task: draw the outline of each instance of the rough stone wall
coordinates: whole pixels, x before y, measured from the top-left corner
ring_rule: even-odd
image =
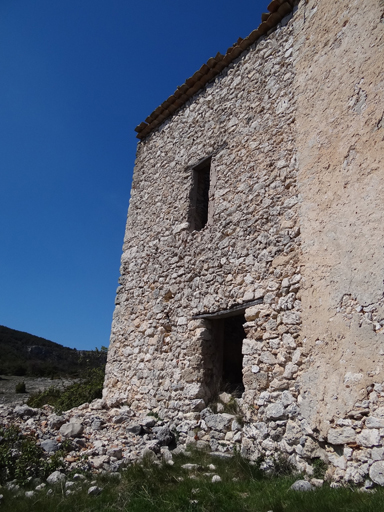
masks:
[[[384,426],[383,419],[373,420],[377,416],[383,417],[384,339],[383,279],[384,275],[384,225],[383,220],[384,176],[384,2],[377,0],[311,0],[301,3],[295,21],[294,65],[296,78],[294,86],[297,103],[297,144],[299,167],[300,217],[302,234],[303,314],[303,336],[307,359],[301,378],[300,412],[319,433],[319,439],[336,444],[350,443],[342,457],[338,457],[337,475],[360,479],[357,469],[363,474],[375,448],[382,445],[384,432],[379,426]],[[342,428],[349,430],[348,439],[341,440]]]
[[[138,413],[154,409],[161,417],[185,423],[184,441],[209,444],[212,450],[229,451],[236,445],[243,455],[253,460],[262,454],[269,459],[282,452],[299,469],[312,473],[311,460],[320,459],[329,465],[328,476],[361,484],[368,475],[378,483],[384,470],[384,373],[383,232],[382,213],[383,195],[384,87],[383,58],[384,6],[382,1],[310,0],[300,2],[292,18],[287,18],[271,34],[256,43],[158,129],[139,143],[111,337],[104,394],[108,404],[127,402]],[[206,408],[217,389],[217,356],[212,322],[207,319],[192,319],[194,315],[222,310],[260,298],[264,303],[245,308],[245,338],[242,343],[244,394],[236,401],[245,423],[242,429],[236,422],[234,434],[219,426],[229,419]],[[194,167],[207,157],[212,157],[208,223],[201,231],[193,231],[188,222]]]
[[[243,344],[244,364],[245,401],[253,405],[256,390],[266,389],[275,376],[282,375],[290,361],[293,336],[297,337],[300,314],[298,260],[299,230],[297,224],[296,162],[294,148],[294,130],[295,106],[292,89],[293,76],[292,59],[292,21],[286,19],[278,29],[245,52],[218,77],[175,115],[139,145],[136,163],[122,260],[120,286],[117,295],[108,363],[105,396],[110,402],[127,401],[135,408],[162,408],[168,411],[191,408],[191,399],[200,405],[216,390],[210,389],[215,356],[209,320],[192,320],[194,314],[227,309],[236,304],[264,297],[264,302],[246,326],[249,337]],[[189,198],[192,186],[193,165],[212,154],[209,217],[207,226],[202,231],[191,231],[188,224]],[[278,356],[280,346],[284,347],[284,355]],[[296,371],[294,364],[289,373]]]

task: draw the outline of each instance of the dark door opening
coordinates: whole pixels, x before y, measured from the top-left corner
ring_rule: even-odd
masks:
[[[243,327],[245,321],[244,314],[232,317],[223,320],[224,324],[223,335],[223,357],[222,380],[222,385],[224,389],[233,394],[242,394],[244,390],[242,369],[243,365],[242,344],[243,340],[246,336]]]
[[[245,322],[244,314],[237,314],[239,315],[212,320],[212,330],[215,348],[216,370],[216,389],[230,393],[239,398],[244,391],[243,378],[242,370],[243,366],[242,344],[243,340],[246,336],[243,326]]]

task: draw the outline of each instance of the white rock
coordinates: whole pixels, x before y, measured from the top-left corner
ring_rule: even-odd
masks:
[[[276,359],[274,355],[271,352],[267,351],[263,351],[260,356],[259,359],[262,363],[267,364],[274,364],[276,363]]]
[[[384,428],[384,418],[368,417],[367,417],[365,422],[365,426],[368,428]]]
[[[99,469],[103,467],[104,464],[108,464],[109,462],[109,456],[107,455],[100,455],[102,456],[91,457],[89,460],[89,461],[93,466],[95,469]]]
[[[305,491],[310,491],[314,490],[314,487],[308,481],[304,480],[297,480],[290,488],[291,490],[298,491],[302,491],[307,492]]]
[[[283,314],[282,320],[284,324],[289,325],[296,325],[301,323],[301,317],[300,313],[291,311],[288,311]]]
[[[328,454],[328,456],[330,463],[334,466],[344,470],[346,469],[346,460],[344,456],[339,456],[335,454]]]
[[[212,478],[212,483],[221,482],[222,480],[220,476],[218,475],[213,475]]]
[[[146,428],[150,428],[156,425],[156,418],[152,416],[147,416],[140,420],[140,425],[141,425]]]
[[[294,364],[291,362],[289,362],[286,366],[284,371],[283,378],[290,379],[292,379],[295,374],[296,374],[298,370],[298,366]]]
[[[330,429],[328,432],[328,442],[331,444],[338,445],[355,442],[356,438],[356,433],[352,427],[347,427],[340,429]]]
[[[59,447],[57,441],[50,439],[46,439],[48,440],[43,440],[40,445],[43,449],[45,452],[50,453],[58,451]]]
[[[297,346],[295,341],[293,337],[289,334],[283,334],[282,339],[283,345],[288,348],[293,348],[294,350]]]
[[[102,491],[103,489],[95,485],[96,486],[91,486],[88,490],[88,495],[95,496],[99,495]]]
[[[95,399],[94,402],[93,400],[89,406],[91,410],[101,410],[105,407],[105,403],[103,399]]]
[[[371,456],[374,461],[379,461],[384,459],[384,448],[380,447],[382,448],[372,448]]]
[[[372,464],[369,471],[369,475],[372,481],[379,485],[384,486],[384,461],[377,461]]]
[[[284,391],[281,396],[281,401],[282,403],[285,407],[295,402],[295,400],[291,393],[288,391]]]
[[[196,464],[189,463],[181,466],[181,468],[186,470],[189,471],[198,470],[196,469],[200,468],[200,465]]]
[[[78,437],[82,434],[83,430],[83,427],[81,423],[77,421],[72,421],[74,422],[67,423],[61,426],[59,432],[65,437],[71,437],[73,438]]]
[[[298,443],[303,434],[301,427],[295,422],[289,419],[286,426],[286,430],[284,438],[287,442],[288,443],[292,445]]]
[[[173,234],[176,234],[182,231],[189,229],[189,223],[185,222],[187,223],[183,223],[176,225],[174,229],[173,230]]]
[[[208,427],[215,430],[222,431],[227,428],[232,421],[235,417],[234,415],[226,414],[227,413],[224,413],[220,414],[215,414],[209,415],[205,417],[205,422]]]
[[[142,450],[141,457],[143,460],[154,463],[157,459],[156,455],[153,450],[152,450],[147,447]]]
[[[48,484],[55,484],[61,482],[65,480],[65,475],[59,471],[54,471],[56,472],[51,473],[46,480]]]
[[[266,409],[266,417],[269,419],[278,419],[283,417],[285,413],[285,409],[281,403],[273,403],[275,404],[270,404]]]
[[[73,480],[85,480],[86,477],[82,474],[76,473],[77,474],[73,475]]]
[[[376,446],[380,444],[380,433],[378,429],[371,429],[367,430],[363,430],[360,434],[356,436],[356,442],[362,446],[367,447],[371,447]]]
[[[219,395],[219,399],[225,404],[228,404],[232,399],[232,395],[228,393],[224,392]]]

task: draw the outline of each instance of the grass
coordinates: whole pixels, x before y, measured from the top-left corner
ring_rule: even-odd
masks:
[[[13,493],[4,489],[0,489],[4,497],[1,507],[2,512],[99,512],[144,512],[217,512],[265,512],[269,511],[278,512],[379,512],[384,509],[384,489],[379,489],[373,494],[363,493],[351,488],[332,489],[327,485],[312,492],[302,493],[291,491],[290,486],[298,478],[294,476],[270,477],[263,476],[257,466],[253,466],[237,456],[230,460],[221,460],[204,453],[195,453],[192,457],[180,456],[174,458],[175,462],[174,466],[164,465],[132,465],[122,472],[121,480],[114,479],[106,475],[89,475],[86,483],[79,484],[80,488],[71,495],[66,496],[64,486],[56,487],[53,495],[47,496],[45,490],[31,498],[15,497]],[[99,496],[88,496],[87,491],[93,478],[103,490]],[[190,472],[180,467],[186,463],[196,463],[200,465],[198,470]],[[222,481],[215,483],[210,482],[214,473],[220,475]],[[217,468],[210,472],[207,466],[213,463]]]

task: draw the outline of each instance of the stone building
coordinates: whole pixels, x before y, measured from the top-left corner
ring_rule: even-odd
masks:
[[[170,420],[205,409],[223,390],[233,394],[245,420],[240,436],[227,436],[213,447],[226,452],[236,441],[243,454],[251,458],[284,452],[297,467],[310,471],[310,459],[320,458],[330,465],[333,478],[362,482],[368,473],[384,474],[384,221],[384,0],[273,0],[259,27],[222,55],[210,59],[136,129],[139,139],[108,359],[104,396],[109,404],[127,402],[134,411],[153,411]]]

